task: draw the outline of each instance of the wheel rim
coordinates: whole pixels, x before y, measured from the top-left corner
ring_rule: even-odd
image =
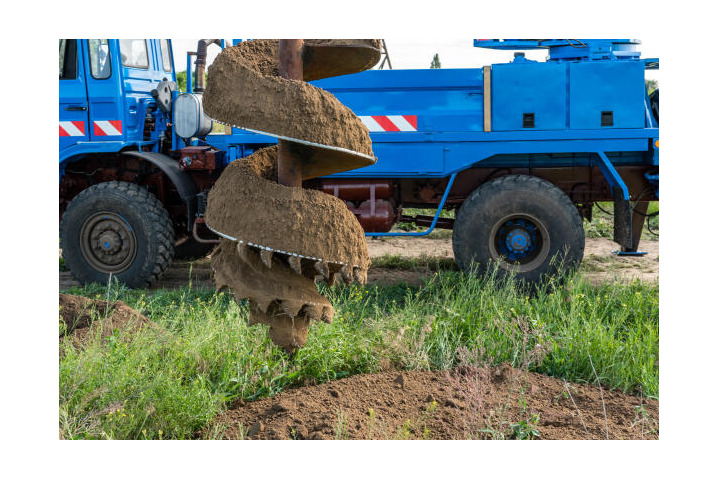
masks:
[[[503,218],[494,225],[490,235],[489,248],[492,259],[498,263],[500,267],[506,270],[518,272],[527,272],[533,270],[542,264],[548,256],[550,245],[550,238],[548,232],[541,222],[533,216],[525,214],[515,214]]]
[[[91,216],[84,222],[80,232],[81,238],[81,250],[84,257],[93,268],[103,273],[119,273],[127,269],[135,258],[137,251],[137,244],[135,234],[130,226],[123,217],[111,212],[100,212]]]

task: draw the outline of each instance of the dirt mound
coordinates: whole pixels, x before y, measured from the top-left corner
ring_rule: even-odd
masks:
[[[567,384],[555,378],[503,366],[482,368],[464,367],[450,371],[430,372],[389,372],[354,376],[322,385],[300,388],[283,392],[274,397],[248,403],[240,402],[214,420],[212,428],[223,428],[223,438],[278,439],[465,439],[469,438],[606,439],[606,427],[609,439],[658,439],[658,402],[639,398],[591,385]]]
[[[82,349],[94,335],[98,333],[104,338],[111,336],[116,329],[133,333],[145,328],[159,329],[159,326],[121,301],[109,302],[102,300],[95,300],[79,296],[64,294],[59,294],[59,314],[62,325],[59,337],[61,341],[65,337],[70,337],[74,346]]]

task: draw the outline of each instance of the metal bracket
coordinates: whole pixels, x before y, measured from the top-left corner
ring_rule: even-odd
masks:
[[[458,172],[456,172],[451,175],[441,200],[437,208],[436,214],[431,224],[430,228],[422,232],[373,232],[365,233],[366,237],[398,236],[425,236],[431,233],[436,226],[443,208]]]
[[[630,196],[628,188],[609,159],[604,152],[596,152],[600,161],[598,166],[603,175],[610,187],[613,195],[614,207],[614,241],[620,245],[622,254],[636,253],[638,241],[634,246],[632,231],[632,214],[630,202]]]

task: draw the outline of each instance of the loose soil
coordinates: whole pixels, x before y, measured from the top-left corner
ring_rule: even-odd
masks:
[[[311,385],[283,392],[274,397],[246,403],[238,402],[214,420],[204,432],[197,432],[200,437],[241,438],[325,439],[342,438],[363,439],[416,438],[447,439],[480,438],[513,438],[518,433],[531,431],[533,414],[539,414],[535,427],[540,439],[605,439],[607,423],[609,439],[658,439],[659,411],[658,402],[591,385],[571,384],[567,387],[561,380],[535,373],[527,373],[504,366],[500,368],[474,369],[467,367],[446,372],[386,372],[354,376],[320,385]],[[649,253],[643,257],[617,257],[611,253],[618,247],[608,239],[586,239],[583,274],[596,283],[616,279],[624,282],[638,277],[645,281],[658,281],[659,242],[643,240],[640,248]],[[451,258],[451,239],[415,238],[388,238],[368,241],[369,257],[375,258],[390,254],[417,259],[424,256]],[[210,260],[206,258],[195,262],[175,262],[156,288],[212,288]],[[388,285],[397,283],[419,285],[434,273],[428,266],[408,270],[370,267],[367,283]],[[104,303],[61,294],[60,303],[71,318],[79,317],[76,328],[79,334],[88,318],[72,313],[95,308],[104,317]],[[77,285],[68,272],[60,272],[60,290]],[[124,311],[122,302],[116,302],[112,311]],[[111,314],[113,327],[117,328],[120,322]]]
[[[218,417],[200,436],[212,436],[217,434],[224,439],[491,439],[530,437],[544,439],[658,439],[659,402],[604,389],[594,385],[567,384],[558,379],[535,373],[527,373],[503,364],[499,367],[483,367],[464,366],[450,371],[433,371],[387,372],[354,376],[320,385],[303,387],[283,392],[273,397],[247,403],[240,401]]]
[[[59,316],[65,327],[59,336],[60,344],[66,338],[70,338],[75,348],[82,349],[87,345],[88,341],[98,334],[103,338],[107,338],[119,330],[132,334],[144,328],[159,329],[159,326],[121,301],[108,302],[103,300],[95,300],[79,296],[59,293]]]

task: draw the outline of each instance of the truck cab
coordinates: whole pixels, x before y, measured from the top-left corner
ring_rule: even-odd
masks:
[[[180,168],[178,160],[170,156],[172,145],[171,126],[172,122],[171,105],[176,93],[176,82],[171,41],[167,39],[59,39],[59,160],[61,245],[66,262],[77,279],[84,282],[105,281],[110,274],[132,286],[143,286],[154,282],[170,264],[177,239],[187,239],[187,218],[192,215],[190,206],[197,192],[196,182]]]
[[[139,147],[154,144],[159,137],[153,131],[155,101],[150,93],[163,81],[177,82],[172,59],[171,42],[167,40],[127,39],[60,39],[59,44],[59,149],[61,165],[76,156],[99,151],[111,152],[134,146]]]

